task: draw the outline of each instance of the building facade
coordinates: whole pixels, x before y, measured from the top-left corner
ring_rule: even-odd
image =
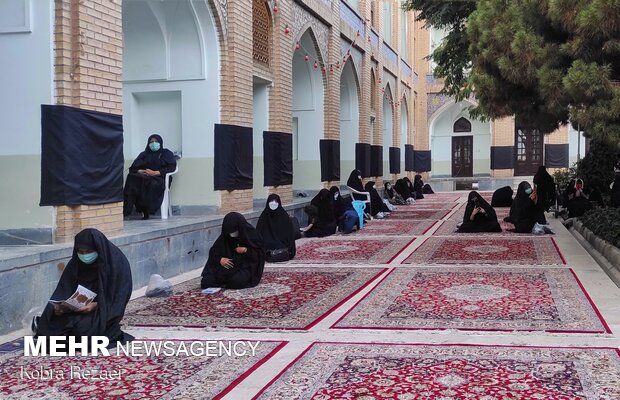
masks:
[[[0,151],[0,172],[5,189],[0,196],[0,230],[23,229],[54,229],[56,241],[66,241],[85,226],[95,226],[112,235],[123,230],[122,202],[41,206],[41,105],[61,105],[122,116],[124,170],[144,148],[149,133],[160,133],[165,146],[181,158],[170,197],[181,213],[245,211],[272,192],[278,192],[286,203],[297,193],[345,183],[350,171],[358,166],[367,180],[381,182],[421,172],[430,178],[447,178],[532,176],[536,167],[546,162],[556,167],[567,167],[585,147],[567,126],[543,137],[535,129],[509,118],[487,122],[472,120],[467,112],[476,99],[457,102],[440,93],[443,83],[434,78],[427,56],[441,41],[442,34],[415,20],[415,13],[403,11],[398,0],[165,0],[7,0],[0,3],[0,87],[2,147]],[[240,164],[252,164],[242,172],[222,167],[224,157],[239,157]],[[229,148],[235,142],[243,152]],[[229,134],[240,140],[227,142]],[[274,140],[282,146],[273,149]]]

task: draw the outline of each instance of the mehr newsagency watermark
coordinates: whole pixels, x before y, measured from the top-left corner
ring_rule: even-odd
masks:
[[[197,340],[193,341],[175,340],[135,340],[110,346],[109,339],[105,336],[78,337],[70,336],[24,336],[24,357],[107,357],[113,356],[138,357],[238,357],[255,356],[259,341],[245,341]],[[64,363],[60,366],[45,366],[40,364],[29,366],[21,366],[19,372],[19,379],[28,380],[51,381],[56,380],[80,380],[99,381],[122,380],[125,371],[120,361],[117,366],[109,366],[105,368],[94,366],[90,363],[80,363],[78,358],[74,364]]]

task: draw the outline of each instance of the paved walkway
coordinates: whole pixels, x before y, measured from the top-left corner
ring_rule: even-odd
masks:
[[[203,398],[248,399],[341,398],[448,399],[563,398],[620,399],[620,296],[619,290],[569,232],[556,219],[548,218],[557,235],[534,236],[510,233],[473,235],[453,233],[455,222],[463,215],[466,192],[433,194],[411,206],[401,207],[387,219],[371,221],[362,231],[351,235],[298,241],[298,257],[292,262],[268,267],[262,283],[255,289],[221,292],[207,297],[196,290],[200,269],[174,279],[175,297],[164,299],[139,298],[145,289],[136,290],[125,319],[129,331],[140,339],[259,341],[256,357],[174,357],[136,360],[113,358],[100,368],[125,366],[123,382],[97,382],[87,386],[68,380],[51,383],[31,382],[21,388],[17,379],[0,384],[0,398],[18,398],[27,392],[48,394],[49,398],[94,398],[99,391],[122,398]],[[11,353],[0,354],[0,367],[23,365],[29,363]],[[508,210],[497,209],[500,217]]]

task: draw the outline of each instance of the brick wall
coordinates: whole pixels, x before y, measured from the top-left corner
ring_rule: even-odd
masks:
[[[54,76],[56,104],[115,114],[122,114],[122,25],[120,0],[92,0],[88,1],[70,0],[55,0],[54,52]],[[122,202],[109,204],[55,207],[55,242],[70,242],[76,233],[87,227],[94,227],[109,235],[119,234],[123,227]]]

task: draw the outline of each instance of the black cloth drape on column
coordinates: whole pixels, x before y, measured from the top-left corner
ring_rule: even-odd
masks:
[[[414,149],[413,145],[407,144],[405,144],[405,171],[415,171],[414,166]]]
[[[394,147],[390,147],[389,152],[389,161],[390,173],[393,174],[397,174],[401,172],[401,157],[400,148]]]
[[[252,128],[232,125],[215,124],[214,145],[214,190],[232,190],[251,189],[253,186],[253,159]]]
[[[320,142],[320,151],[321,173],[321,181],[336,181],[340,180],[340,140],[322,139]]]
[[[370,161],[370,176],[383,176],[383,147],[380,145],[371,145]]]
[[[417,172],[424,172],[431,171],[431,150],[414,150],[414,170]]]
[[[356,143],[355,152],[355,168],[360,171],[363,177],[369,177],[371,170],[371,145],[366,143]]]
[[[276,186],[291,185],[293,181],[292,141],[292,134],[288,133],[264,131],[263,136],[264,177],[264,186]]]

